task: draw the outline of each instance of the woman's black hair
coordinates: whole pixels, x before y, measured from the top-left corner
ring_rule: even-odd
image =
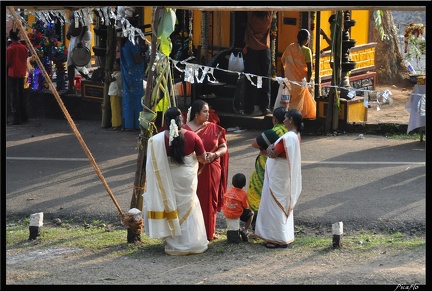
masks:
[[[243,188],[246,184],[246,178],[244,174],[242,173],[236,173],[232,178],[232,185],[237,188]]]
[[[291,117],[293,120],[294,124],[297,128],[297,130],[300,134],[303,130],[304,125],[303,123],[302,114],[299,110],[293,109],[291,110],[286,111],[286,116],[287,118]]]
[[[199,114],[202,109],[205,105],[208,105],[208,103],[200,99],[198,99],[194,101],[191,106],[190,116],[190,120],[187,121],[187,122],[194,119],[195,118],[195,114],[197,113]]]
[[[15,41],[20,40],[19,36],[19,32],[18,28],[15,32],[14,29],[11,29],[9,33],[9,36],[11,40]]]
[[[298,42],[304,41],[308,39],[310,36],[310,34],[308,30],[306,29],[303,29],[299,30],[297,37]]]
[[[283,124],[283,120],[285,119],[285,107],[278,107],[273,110],[273,116],[277,119],[278,123]]]
[[[169,148],[169,154],[171,161],[179,165],[184,165],[184,138],[183,134],[179,131],[179,135],[173,139]],[[166,110],[164,118],[166,126],[168,131],[172,120],[174,120],[179,130],[182,128],[183,123],[182,118],[182,114],[180,109],[176,107],[172,107]]]
[[[267,16],[269,12],[267,11],[253,11],[253,14],[257,17],[262,19],[266,17]]]

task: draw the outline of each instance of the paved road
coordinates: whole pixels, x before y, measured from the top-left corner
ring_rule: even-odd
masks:
[[[331,227],[332,223],[343,221],[345,230],[364,227],[373,228],[405,227],[425,230],[426,218],[426,143],[418,140],[388,139],[382,136],[364,134],[362,139],[358,134],[336,136],[302,136],[302,158],[303,190],[294,213],[296,223],[309,224]],[[6,201],[6,216],[18,215],[24,218],[35,212],[43,212],[45,221],[58,217],[80,216],[89,220],[95,218],[120,220],[119,213],[68,122],[63,119],[37,119],[23,126],[6,126]],[[125,212],[129,209],[136,169],[138,132],[109,131],[101,128],[99,121],[79,121],[75,124],[121,209]],[[241,171],[248,177],[252,173],[257,152],[250,146],[251,140],[258,135],[259,131],[248,130],[241,133],[228,133],[230,156],[229,176]]]

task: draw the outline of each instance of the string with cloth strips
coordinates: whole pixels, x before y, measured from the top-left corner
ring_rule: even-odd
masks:
[[[230,73],[237,73],[239,78],[240,78],[243,74],[250,83],[258,88],[262,88],[262,79],[265,78],[275,81],[279,84],[283,83],[290,89],[292,84],[293,85],[304,87],[310,87],[314,86],[317,88],[320,84],[314,84],[303,79],[301,83],[296,81],[289,80],[284,77],[269,77],[225,69],[219,68],[217,63],[216,67],[213,67],[187,62],[195,57],[190,57],[182,61],[175,60],[168,57],[173,64],[174,68],[183,73],[184,73],[184,81],[195,83],[195,79],[198,83],[202,83],[207,75],[207,81],[211,83],[220,83],[214,76],[214,70],[218,70]],[[376,93],[377,110],[381,110],[379,108],[380,98],[382,98],[382,102],[391,99],[390,95],[392,95],[390,90],[379,91],[373,90],[359,89],[351,87],[344,87],[328,85],[324,88],[331,88],[347,90],[349,91],[347,97],[351,99],[356,96],[357,92],[361,92],[365,96],[371,93]],[[368,108],[369,102],[369,98],[364,98],[364,106]],[[177,66],[178,63],[185,65],[185,69],[182,69]],[[257,84],[253,83],[252,77],[257,77]]]
[[[218,70],[229,73],[237,73],[239,78],[244,75],[250,83],[258,88],[262,88],[262,79],[265,78],[278,82],[278,84],[285,83],[289,89],[291,84],[297,86],[319,88],[319,84],[314,84],[303,79],[302,83],[281,77],[273,77],[261,76],[249,73],[235,71],[219,68],[219,64],[214,67],[192,63],[188,63],[189,60],[194,59],[194,55],[182,61],[175,60],[156,51],[157,55],[156,58],[160,58],[167,57],[173,64],[174,68],[180,72],[184,73],[184,81],[192,83],[202,83],[207,75],[207,81],[211,83],[220,83],[213,75],[214,70]],[[145,36],[142,30],[133,26],[126,18],[116,13],[116,8],[110,7],[103,7],[101,8],[95,8],[101,16],[101,20],[102,24],[109,19],[115,19],[117,28],[122,28],[122,32],[123,36],[128,38],[135,45],[135,38],[139,35],[149,46],[151,50],[151,42]],[[377,111],[379,111],[380,97],[383,102],[390,99],[392,94],[390,90],[379,91],[373,90],[359,89],[351,87],[344,87],[328,85],[324,88],[331,88],[348,90],[347,98],[352,98],[356,96],[357,92],[362,92],[364,96],[374,93],[376,94]],[[42,10],[38,11],[34,11],[36,17],[47,23],[50,22],[50,14],[62,16],[65,23],[68,23],[64,10]],[[91,8],[83,8],[76,11],[80,17],[80,21],[84,24],[88,24],[88,21],[91,20]],[[364,102],[364,106],[368,108],[369,98],[365,98]],[[182,69],[177,66],[178,63],[185,65],[185,69]],[[22,22],[28,26],[28,24],[24,18],[20,16]],[[257,77],[257,85],[253,82],[252,77]],[[27,12],[31,15],[31,10]],[[155,69],[153,65],[152,70]]]

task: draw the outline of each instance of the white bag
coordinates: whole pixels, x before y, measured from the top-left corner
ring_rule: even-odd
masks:
[[[291,98],[288,87],[283,83],[283,82],[279,84],[279,86],[278,93],[273,108],[282,107],[286,108],[284,109],[288,111],[290,99],[290,96]]]
[[[243,57],[241,52],[238,53],[236,57],[233,52],[232,52],[230,56],[228,66],[228,70],[233,71],[239,72],[243,72],[244,70],[244,62]]]

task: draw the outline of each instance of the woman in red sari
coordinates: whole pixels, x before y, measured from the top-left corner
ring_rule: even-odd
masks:
[[[227,189],[228,165],[229,156],[225,134],[226,130],[218,124],[208,121],[210,114],[208,104],[202,100],[195,100],[189,110],[186,125],[182,128],[196,132],[202,139],[207,154],[208,164],[200,164],[198,172],[198,180],[197,195],[201,205],[207,234],[208,241],[219,238],[215,234],[217,212],[220,212],[224,203],[223,196]]]

